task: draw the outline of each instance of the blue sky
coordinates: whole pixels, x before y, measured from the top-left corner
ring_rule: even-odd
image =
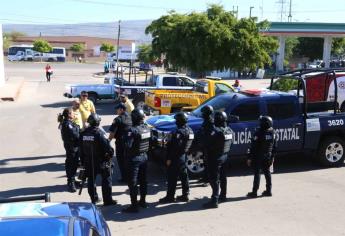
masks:
[[[62,23],[66,24],[73,23],[102,22],[112,22],[120,20],[155,19],[173,9],[180,13],[186,13],[194,11],[204,11],[208,3],[217,3],[221,4],[228,10],[232,10],[234,6],[238,6],[239,13],[239,17],[248,17],[250,7],[253,6],[252,15],[262,19],[267,19],[271,21],[280,21],[282,4],[278,2],[284,1],[283,8],[283,20],[286,21],[288,14],[289,0],[228,0],[224,1],[200,0],[103,0],[1,0],[0,11],[0,23],[12,23],[45,24]],[[292,0],[292,20],[296,22],[332,22],[345,23],[345,7],[344,0]]]

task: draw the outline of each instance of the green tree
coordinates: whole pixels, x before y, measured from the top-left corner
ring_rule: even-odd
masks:
[[[3,47],[4,51],[8,51],[6,50],[11,46],[12,42],[17,40],[18,38],[19,37],[26,36],[26,34],[22,32],[15,31],[11,31],[13,32],[5,33],[3,35]]]
[[[77,52],[80,52],[84,51],[85,48],[83,44],[79,43],[75,44],[73,44],[70,48],[71,51],[79,53]]]
[[[45,53],[52,51],[52,47],[48,42],[48,41],[42,39],[38,39],[33,42],[33,50],[38,52]],[[42,62],[42,58],[41,56],[41,60]]]
[[[271,37],[262,36],[259,32],[260,27],[267,26],[268,22],[256,23],[255,18],[237,20],[232,12],[225,11],[222,6],[213,4],[209,6],[204,13],[177,14],[174,10],[154,21],[147,27],[145,32],[152,35],[152,46],[153,54],[158,57],[163,53],[169,66],[180,68],[186,68],[199,73],[203,74],[207,71],[215,70],[234,69],[240,70],[249,69],[254,69],[265,65],[271,63],[270,54],[277,50],[278,42]]]
[[[45,53],[52,51],[52,47],[48,42],[48,41],[40,39],[33,41],[33,50],[38,52]]]
[[[321,59],[323,56],[323,47],[324,39],[322,38],[302,38],[298,38],[299,42],[295,49],[294,53],[299,56],[308,57],[310,61],[312,61],[316,59]],[[334,55],[342,55],[345,51],[345,39],[343,38],[333,38],[332,43],[332,49],[331,53]]]
[[[78,43],[77,44],[73,44],[70,48],[71,51],[76,53],[80,53],[84,51],[85,49],[84,44]],[[75,54],[75,61],[77,60],[77,56]]]
[[[158,59],[153,53],[152,49],[152,45],[148,44],[144,44],[139,46],[138,60],[145,63],[151,63]]]
[[[100,49],[102,51],[106,52],[110,53],[108,52],[113,52],[115,49],[114,45],[113,45],[109,43],[102,43]]]

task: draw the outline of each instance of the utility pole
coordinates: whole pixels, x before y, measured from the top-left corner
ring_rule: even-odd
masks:
[[[252,8],[253,10],[254,6],[250,6],[250,11],[249,18],[251,18],[252,12]]]
[[[288,21],[288,22],[292,22],[292,0],[290,0],[289,12]]]
[[[119,60],[119,44],[120,34],[121,20],[119,20],[118,23],[118,31],[117,42],[117,46],[116,61],[117,65],[116,66],[117,68],[116,69],[118,72]]]

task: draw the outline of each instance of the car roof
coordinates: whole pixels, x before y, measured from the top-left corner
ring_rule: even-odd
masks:
[[[73,235],[73,232],[70,232],[70,224],[72,223],[69,217],[19,217],[14,218],[1,218],[0,223],[0,235],[22,236],[31,235],[39,236],[48,235],[52,236],[69,235]]]
[[[48,202],[44,203],[32,202],[21,202],[17,203],[12,203],[0,204],[0,218],[9,217],[37,216],[51,216],[58,217],[62,216],[71,217],[76,217],[83,218],[89,221],[94,227],[99,228],[100,226],[98,220],[99,219],[95,219],[96,209],[94,205],[90,203],[80,202],[72,202],[56,203]]]
[[[285,92],[272,90],[264,89],[247,89],[249,90],[244,90],[237,93],[239,98],[257,97],[264,98],[274,98],[287,97],[291,97],[295,98],[296,96],[292,94]]]

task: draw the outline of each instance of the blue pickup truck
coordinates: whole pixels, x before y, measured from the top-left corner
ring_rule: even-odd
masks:
[[[278,154],[288,153],[311,153],[322,164],[329,167],[338,166],[342,164],[344,160],[345,136],[345,113],[339,113],[336,101],[322,101],[310,103],[306,102],[306,97],[299,94],[306,94],[305,82],[301,78],[302,72],[296,75],[296,73],[284,77],[297,81],[298,89],[302,91],[297,93],[297,95],[281,91],[267,90],[255,90],[232,93],[221,94],[206,101],[201,105],[189,114],[188,124],[195,132],[199,129],[202,123],[201,112],[201,108],[206,105],[211,105],[216,110],[225,111],[229,116],[228,124],[234,132],[233,144],[230,153],[230,157],[246,155],[252,137],[255,130],[258,125],[258,119],[260,115],[268,115],[272,117],[274,121],[274,128],[278,137],[278,146],[277,150]],[[155,157],[159,156],[162,157],[162,150],[164,153],[166,143],[172,130],[176,129],[175,122],[172,115],[162,115],[149,118],[147,122],[152,128],[152,150],[151,154]],[[187,156],[187,166],[189,171],[194,174],[201,173],[204,169],[202,152]]]

